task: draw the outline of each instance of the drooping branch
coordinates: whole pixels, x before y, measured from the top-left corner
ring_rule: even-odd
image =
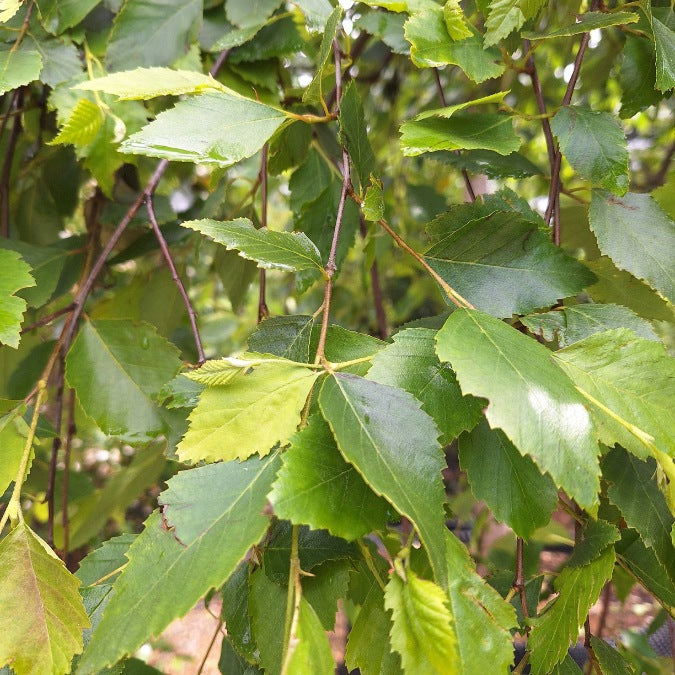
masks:
[[[558,215],[554,221],[553,232],[553,240],[556,245],[560,245],[560,229],[559,208],[555,207],[559,201],[561,185],[560,182],[560,171],[562,158],[562,154],[559,147],[555,153],[551,167],[551,179],[547,209],[544,218],[546,223],[550,223],[551,218],[556,212]],[[582,63],[588,44],[590,37],[590,33],[586,32],[582,36],[575,60],[572,73],[562,101],[562,106],[568,106],[572,99],[573,94],[580,72]],[[593,0],[590,7],[589,11],[595,11],[600,4],[601,0]]]
[[[0,177],[0,234],[5,237],[9,237],[9,181],[16,147],[21,130],[21,115],[16,115],[13,120]],[[18,88],[8,111],[17,110],[22,107],[23,95],[23,90]],[[3,124],[7,121],[7,117],[4,117]]]
[[[203,364],[206,360],[197,323],[196,314],[186,291],[183,283],[178,273],[166,240],[159,226],[155,213],[152,193],[146,194],[146,204],[149,216],[150,222],[166,263],[169,268],[172,278],[184,302],[188,315],[197,352],[199,365]]]

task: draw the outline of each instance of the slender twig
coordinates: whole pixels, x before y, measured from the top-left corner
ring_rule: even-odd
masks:
[[[222,626],[222,618],[219,618],[216,630],[213,635],[211,640],[199,666],[196,672],[196,675],[201,675],[204,669],[209,655],[215,643],[216,639],[221,632]]]
[[[354,41],[349,54],[352,64],[359,58],[365,48],[367,43],[371,36],[368,33],[364,32]],[[338,76],[336,71],[336,85],[330,93],[326,100],[326,107],[329,111],[340,98],[342,94],[338,95],[338,87],[337,80]],[[344,74],[340,74],[341,79],[340,83],[340,87],[344,86],[352,77],[349,68]]]
[[[20,332],[22,335],[29,332],[46,325],[63,315],[71,312],[74,307],[74,303],[70,303],[70,304],[42,318],[34,323],[22,328]]]
[[[524,563],[523,546],[524,542],[522,537],[517,537],[516,544],[516,568],[515,577],[513,583],[513,587],[519,594],[522,611],[527,634],[529,634],[530,629],[525,620],[530,617],[527,605],[527,601],[524,578]]]
[[[609,611],[610,602],[612,589],[611,582],[608,582],[604,587],[601,598],[601,610],[596,633],[598,637],[602,637],[603,632],[605,627]]]
[[[69,500],[69,478],[71,458],[72,440],[76,433],[76,428],[74,416],[75,400],[75,390],[70,388],[68,397],[66,438],[64,454],[64,471],[62,485],[62,502],[61,506],[62,510],[61,517],[63,536],[62,554],[68,568],[69,554],[70,523],[68,510]]]
[[[553,237],[555,245],[560,245],[560,234],[559,207],[556,211],[556,204],[559,200],[560,190],[560,171],[562,158],[562,154],[559,148],[556,151],[553,162],[551,166],[551,180],[547,210],[544,217],[546,222],[549,223],[554,212],[558,212],[558,218],[554,220]],[[580,72],[582,63],[588,44],[590,37],[590,33],[586,32],[582,36],[575,60],[572,73],[562,102],[562,106],[568,106],[572,99],[573,94]],[[589,11],[595,11],[602,0],[593,0],[590,7]]]
[[[446,98],[443,89],[438,68],[434,67],[433,69],[434,77],[439,98],[442,106],[445,107],[447,106]],[[466,168],[462,168],[461,171],[464,181],[466,190],[471,202],[475,202],[476,198],[475,192]],[[457,149],[453,153],[459,156],[461,154]]]
[[[268,144],[265,144],[262,149],[261,158],[260,178],[261,196],[261,214],[260,219],[262,228],[267,228],[267,212],[268,190]],[[269,316],[269,310],[266,303],[266,273],[265,269],[261,268],[259,274],[259,282],[258,323]]]
[[[203,364],[206,360],[199,331],[197,324],[196,314],[186,291],[183,283],[178,273],[165,238],[159,226],[155,213],[152,193],[146,194],[146,204],[150,222],[166,263],[169,268],[172,278],[184,302],[188,315],[197,352],[199,365]]]
[[[378,335],[383,339],[388,338],[388,329],[386,313],[384,306],[383,297],[381,288],[379,271],[376,258],[371,265],[370,270],[371,286],[378,330]],[[367,236],[367,230],[363,214],[359,214],[359,222],[361,235],[364,240]]]
[[[658,170],[652,175],[647,177],[644,182],[636,186],[640,189],[647,190],[651,190],[662,185],[664,182],[674,155],[675,153],[675,142],[672,142],[668,148]]]
[[[10,51],[13,52],[17,50],[26,34],[27,33],[34,4],[35,0],[30,0],[27,9],[22,25],[17,38],[12,47]]]
[[[9,183],[13,160],[16,147],[21,130],[21,116],[16,116],[13,121],[8,142],[0,180],[0,234],[5,237],[9,237]],[[23,91],[20,88],[13,104],[15,108],[22,107]]]
[[[349,154],[343,145],[342,150],[342,186],[338,205],[332,242],[326,267],[326,278],[322,320],[315,361],[317,363],[325,363],[325,345],[329,320],[332,291],[332,281],[337,268],[336,261],[336,253],[343,219],[346,196],[351,188],[350,165]],[[341,102],[342,92],[341,51],[338,42],[334,39],[333,46],[336,76],[336,99],[338,110]]]
[[[54,430],[55,434],[52,443],[50,462],[49,466],[48,483],[44,501],[46,501],[48,506],[47,539],[47,543],[54,549],[54,518],[55,514],[54,501],[54,497],[56,474],[58,455],[61,445],[61,431],[63,411],[64,377],[65,361],[62,353],[58,360],[55,407],[54,416]]]
[[[512,675],[521,675],[524,671],[529,662],[530,656],[530,652],[526,651],[521,660],[516,666],[512,672]]]
[[[217,74],[226,60],[229,54],[229,49],[224,49],[226,50],[221,51],[214,62],[210,70],[210,73],[213,77]]]

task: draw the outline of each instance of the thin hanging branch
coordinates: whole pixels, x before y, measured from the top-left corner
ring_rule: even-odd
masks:
[[[69,528],[70,523],[68,511],[69,499],[69,478],[71,459],[72,441],[76,433],[76,427],[74,418],[75,398],[75,393],[74,389],[70,389],[68,394],[66,439],[64,453],[64,471],[62,485],[61,524],[62,522],[63,538],[62,555],[67,567],[70,569],[69,560],[69,537],[70,533]]]
[[[378,336],[385,340],[389,335],[386,313],[384,305],[377,260],[373,260],[370,270],[371,286],[378,330]],[[365,241],[367,234],[367,230],[363,214],[359,214],[359,224],[362,237]]]
[[[183,283],[178,273],[165,238],[159,226],[155,213],[152,193],[148,193],[145,199],[150,221],[156,238],[158,242],[166,263],[169,268],[172,278],[177,287],[185,305],[188,315],[197,352],[198,358],[198,365],[202,365],[206,360],[198,327],[196,314],[186,291]]]
[[[560,173],[562,154],[559,147],[555,153],[551,167],[551,179],[547,209],[544,218],[546,223],[550,223],[552,215],[557,214],[557,218],[554,218],[553,233],[553,240],[556,245],[560,245],[560,228],[559,205],[557,209],[555,204],[559,204],[560,191],[561,187],[560,178]],[[572,73],[562,102],[562,106],[568,106],[572,99],[573,94],[580,72],[582,63],[588,44],[590,37],[590,33],[586,32],[582,36],[578,51],[576,56]],[[601,0],[593,0],[590,7],[589,11],[595,11],[600,4]]]
[[[21,115],[16,115],[13,120],[0,177],[0,234],[5,237],[9,237],[9,181],[16,147],[21,130]],[[22,107],[23,95],[23,91],[20,87],[17,91],[10,110],[15,110]]]
[[[349,155],[344,145],[342,151],[342,186],[338,205],[332,242],[326,267],[326,280],[323,307],[322,321],[315,362],[327,365],[325,358],[325,344],[329,320],[332,291],[332,280],[337,269],[336,260],[336,253],[343,219],[346,197],[351,188],[350,164]],[[335,88],[337,105],[339,110],[342,94],[341,51],[338,43],[335,39],[333,44],[336,84]]]
[[[464,181],[466,191],[472,203],[476,201],[476,195],[467,170],[463,167],[461,171]],[[437,90],[441,104],[444,107],[448,106],[446,100],[439,74],[438,68],[434,67],[433,71]],[[454,154],[459,155],[462,153],[455,149]]]
[[[54,498],[56,474],[58,455],[61,445],[61,431],[63,412],[64,378],[65,372],[65,361],[62,353],[58,359],[55,406],[54,411],[54,428],[55,434],[52,443],[47,488],[44,500],[48,506],[47,541],[50,547],[54,548],[54,525],[55,509]]]
[[[268,151],[269,147],[267,143],[262,147],[261,160],[261,166],[259,175],[261,191],[261,214],[260,219],[262,229],[267,227],[268,177]],[[259,274],[259,282],[258,323],[269,316],[269,310],[266,303],[266,270],[261,268]]]
[[[74,303],[71,303],[66,306],[40,319],[34,323],[22,328],[20,332],[21,335],[28,333],[36,329],[51,323],[56,319],[70,312],[74,307]]]

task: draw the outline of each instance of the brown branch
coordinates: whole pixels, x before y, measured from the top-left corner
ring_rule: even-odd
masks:
[[[169,268],[172,278],[177,287],[185,305],[188,315],[198,356],[198,364],[200,365],[204,363],[206,359],[204,353],[202,343],[197,324],[196,315],[186,291],[183,283],[178,273],[165,238],[159,226],[154,208],[152,191],[145,196],[146,204],[149,216],[150,222],[166,263]]]
[[[65,362],[63,354],[61,352],[58,361],[56,392],[54,419],[54,428],[55,434],[52,443],[47,488],[44,500],[48,506],[47,541],[50,547],[54,548],[54,493],[58,455],[61,445],[61,431],[63,411],[64,378]]]
[[[267,212],[268,190],[268,144],[265,144],[262,149],[261,158],[261,166],[259,174],[261,193],[261,215],[260,219],[262,228],[267,228]],[[266,303],[266,273],[265,269],[260,269],[259,276],[259,289],[258,312],[257,322],[259,323],[264,319],[268,317],[270,313]]]
[[[384,305],[377,260],[373,260],[370,270],[371,286],[378,330],[379,338],[386,339],[389,333],[388,328],[386,313]],[[363,214],[359,214],[359,224],[362,237],[365,241],[367,234],[367,230]]]
[[[63,558],[69,568],[69,529],[70,525],[68,512],[69,496],[69,477],[71,458],[72,440],[76,432],[76,427],[74,419],[75,395],[74,389],[70,389],[68,400],[66,438],[64,454],[64,471],[62,485],[62,511],[61,518],[63,534],[63,541],[62,552]]]
[[[529,618],[529,614],[526,595],[524,577],[524,563],[523,546],[524,542],[522,537],[517,537],[516,544],[516,566],[515,577],[513,583],[513,588],[518,592],[520,599],[522,612],[524,619]],[[530,627],[526,625],[526,633],[529,634]]]
[[[562,154],[559,148],[556,150],[551,169],[551,182],[550,186],[548,204],[544,219],[546,223],[550,223],[551,215],[558,214],[554,220],[553,233],[553,237],[555,245],[560,245],[560,229],[559,208],[555,204],[559,205],[560,189],[560,173]],[[578,51],[576,56],[572,73],[562,102],[562,106],[568,106],[572,99],[573,94],[580,72],[582,63],[588,44],[591,35],[587,32],[582,35]],[[589,11],[595,11],[602,0],[593,0],[590,7]]]
[[[326,278],[323,307],[322,321],[315,359],[315,363],[325,363],[325,345],[329,320],[332,291],[332,281],[337,268],[336,261],[336,255],[340,232],[343,219],[346,197],[351,187],[350,166],[349,154],[344,146],[342,146],[342,186],[338,205],[332,242],[326,267]],[[342,98],[341,50],[336,38],[333,42],[336,84],[335,88],[338,111]]]
[[[208,657],[212,650],[215,643],[216,639],[221,632],[223,622],[222,617],[218,617],[218,623],[216,629],[204,655],[196,672],[196,675],[200,675],[204,670]]]
[[[612,589],[611,582],[608,582],[604,587],[601,598],[602,605],[597,628],[597,636],[602,637],[608,616]]]
[[[464,181],[466,191],[470,198],[470,202],[475,202],[476,198],[475,192],[469,176],[468,171],[462,167],[461,171]],[[446,99],[440,79],[438,68],[434,67],[433,72],[437,90],[442,107],[446,107],[447,105]],[[456,149],[453,153],[459,156],[461,153]]]
[[[14,118],[8,142],[0,180],[0,236],[9,237],[9,182],[14,155],[21,130],[21,115]],[[15,109],[21,107],[23,96],[23,90],[19,89],[14,100],[13,105]]]
[[[22,88],[18,88],[11,92],[8,102],[7,112],[4,114],[0,123],[0,138],[2,137],[9,118],[14,117],[21,114],[22,110],[16,107],[16,100]]]
[[[330,93],[326,101],[326,109],[331,110],[335,103],[340,101],[342,87],[349,82],[352,78],[349,68],[344,74],[338,75],[336,70],[336,85]],[[349,54],[352,64],[359,58],[371,36],[364,32],[355,40]],[[338,76],[340,79],[340,83],[338,86]]]
[[[74,303],[70,303],[70,304],[42,318],[34,323],[22,328],[20,332],[21,335],[25,334],[50,323],[61,316],[68,313],[74,309]]]

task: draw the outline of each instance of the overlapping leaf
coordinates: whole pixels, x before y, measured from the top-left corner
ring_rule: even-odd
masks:
[[[302,597],[300,601],[298,624],[295,632],[291,637],[289,648],[289,653],[285,662],[286,672],[301,675],[315,675],[319,673],[331,673],[336,668],[327,636],[314,610],[306,598]]]
[[[208,376],[210,382],[225,382],[208,387],[201,395],[199,403],[189,416],[190,427],[178,447],[178,453],[183,461],[217,460],[238,458],[243,459],[257,452],[265,456],[276,443],[285,443],[297,428],[305,401],[318,375],[317,371],[297,363],[280,359],[271,359],[258,364],[243,361],[236,367],[224,360],[219,371],[217,362],[192,373],[192,377]]]
[[[55,138],[51,142],[51,144],[72,144],[78,146],[85,146],[92,142],[98,133],[104,121],[104,115],[100,107],[88,99],[83,98],[79,100],[66,121]]]
[[[0,52],[0,95],[3,95],[5,92],[30,83],[38,78],[42,67],[42,59],[40,55],[37,51],[28,50],[14,51],[6,50]]]
[[[509,35],[513,31],[521,28],[527,19],[534,18],[546,3],[546,0],[492,0],[489,4],[489,11],[486,22],[485,45],[490,46],[498,43]]]
[[[164,517],[157,511],[146,520],[144,531],[135,539],[128,552],[129,563],[113,586],[115,592],[79,664],[78,673],[94,673],[136,650],[148,637],[159,634],[173,619],[183,615],[211,588],[219,586],[228,578],[251,545],[257,542],[268,526],[268,518],[262,514],[269,489],[280,461],[275,455],[264,459],[253,458],[244,463],[232,462],[209,465],[182,472],[169,481],[167,490],[160,499],[165,511]]]
[[[582,15],[573,23],[552,31],[543,33],[535,31],[525,31],[521,32],[521,36],[530,40],[542,40],[560,37],[570,37],[579,34],[617,25],[622,25],[634,23],[638,21],[639,17],[635,14],[631,12],[624,12],[616,11],[611,13],[597,12],[587,12]]]
[[[63,563],[51,550],[25,523],[21,522],[0,542],[0,568],[5,571],[0,577],[0,665],[10,665],[15,673],[69,673],[72,656],[82,651],[82,631],[90,626],[78,590],[79,582],[65,567]]]
[[[422,403],[422,409],[433,418],[442,434],[441,439],[442,444],[448,444],[463,431],[472,429],[479,420],[485,402],[468,396],[463,396],[453,372],[446,364],[441,364],[435,352],[435,331],[422,328],[410,328],[397,333],[393,338],[393,343],[375,355],[372,366],[368,373],[368,379],[408,391]]]
[[[670,421],[675,400],[675,361],[669,356],[661,343],[639,339],[628,329],[617,329],[593,335],[556,353],[554,358],[591,403],[602,442],[610,446],[619,443],[639,456],[645,457],[654,447],[669,456],[675,456],[675,431]]]
[[[572,295],[593,282],[594,277],[587,268],[553,245],[545,234],[533,222],[516,212],[497,211],[488,215],[463,221],[454,217],[453,213],[438,218],[433,222],[435,243],[424,256],[433,269],[461,295],[478,308],[497,317],[509,317],[515,313],[525,313],[539,307],[553,304],[560,298]],[[501,292],[495,293],[494,288],[499,288]]]
[[[126,139],[119,149],[123,152],[163,158],[175,161],[199,162],[224,167],[229,166],[256,153],[287,118],[283,112],[257,102],[227,93],[206,93],[177,103],[175,107],[159,114],[155,120],[138,132]]]
[[[420,409],[418,401],[406,392],[349,374],[335,373],[325,380],[319,396],[321,411],[333,431],[339,448],[347,461],[354,465],[375,492],[383,496],[401,513],[413,522],[428,553],[437,579],[442,586],[446,585],[442,539],[443,528],[443,492],[440,471],[446,465],[438,440],[438,430],[430,417]]]
[[[477,498],[486,502],[498,520],[507,524],[520,537],[527,538],[539,527],[545,526],[558,503],[558,494],[555,486],[548,475],[542,475],[530,458],[520,454],[503,432],[491,429],[483,419],[469,434],[463,434],[459,441],[459,451],[460,465],[467,475],[472,491]]]
[[[583,398],[576,390],[572,382],[559,367],[554,364],[547,349],[504,323],[478,311],[461,309],[453,312],[437,336],[437,352],[441,361],[449,361],[455,372],[463,392],[489,399],[485,414],[492,428],[502,430],[523,455],[529,455],[543,472],[549,473],[558,487],[562,488],[581,505],[589,507],[596,503],[599,486],[598,447],[593,426]]]
[[[278,232],[266,229],[256,229],[248,218],[240,218],[230,221],[218,221],[207,219],[182,222],[183,226],[199,232],[222,244],[229,250],[237,250],[240,256],[258,263],[259,268],[275,268],[287,271],[295,271],[314,268],[318,270],[323,269],[318,249],[308,237],[303,233]]]

